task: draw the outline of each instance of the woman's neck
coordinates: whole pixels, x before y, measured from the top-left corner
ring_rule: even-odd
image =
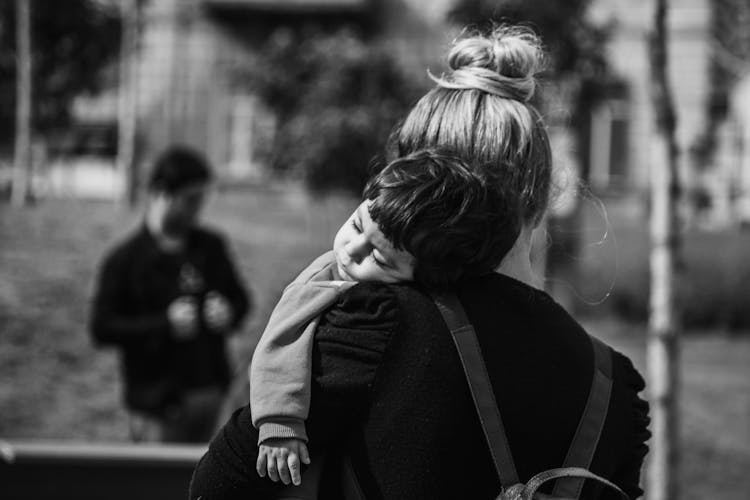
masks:
[[[514,245],[505,257],[499,267],[495,270],[496,272],[513,278],[535,288],[542,288],[541,281],[537,275],[533,272],[531,261],[531,255],[532,235],[534,228],[525,225]]]

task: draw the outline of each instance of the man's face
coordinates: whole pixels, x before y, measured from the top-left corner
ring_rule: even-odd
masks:
[[[405,251],[395,249],[382,233],[377,223],[371,219],[368,209],[370,202],[365,200],[339,230],[334,241],[334,252],[339,274],[346,281],[374,281],[388,283],[407,281],[412,280],[415,264],[414,256]]]
[[[152,201],[151,210],[155,210],[161,221],[162,230],[165,234],[174,235],[182,235],[197,223],[208,189],[207,183],[196,183],[184,187],[172,193],[162,192],[155,193]]]

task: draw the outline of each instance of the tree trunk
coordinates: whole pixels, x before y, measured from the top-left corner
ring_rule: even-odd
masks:
[[[678,452],[679,432],[678,409],[679,375],[679,341],[674,292],[676,254],[679,248],[677,204],[679,195],[678,172],[678,149],[675,137],[676,117],[668,76],[668,63],[666,23],[668,9],[667,0],[655,0],[653,27],[649,42],[650,55],[652,103],[656,125],[652,141],[651,190],[651,283],[649,333],[647,352],[653,431],[647,488],[647,497],[651,500],[670,500],[678,498]]]
[[[14,206],[22,206],[26,204],[29,198],[31,182],[31,120],[32,78],[30,11],[30,0],[16,0],[16,120],[14,154],[14,170],[11,199]]]
[[[122,24],[122,32],[120,62],[120,76],[118,107],[118,143],[117,168],[124,182],[124,189],[121,200],[131,206],[136,202],[138,181],[135,148],[136,150],[138,85],[138,37],[139,7],[138,0],[121,0]]]

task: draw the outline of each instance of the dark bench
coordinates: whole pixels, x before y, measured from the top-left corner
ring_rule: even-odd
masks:
[[[7,500],[75,499],[80,500],[124,499],[133,500],[186,500],[188,487],[192,471],[205,450],[207,446],[174,445],[106,444],[0,441],[0,498]]]

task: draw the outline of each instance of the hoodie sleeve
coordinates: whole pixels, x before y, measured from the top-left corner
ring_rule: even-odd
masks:
[[[272,438],[294,438],[308,441],[304,423],[309,411],[313,348],[313,339],[321,314],[335,304],[344,292],[356,283],[334,280],[331,268],[333,261],[332,253],[328,252],[314,261],[285,289],[271,316],[255,350],[249,371],[252,423],[259,431],[259,444]]]
[[[392,337],[397,328],[397,301],[394,292],[384,285],[364,283],[353,287],[341,296],[332,308],[322,315],[312,346],[311,387],[311,401],[307,429],[310,451],[313,459],[328,447],[334,445],[347,434],[347,429],[357,424],[368,407],[377,372]],[[210,444],[208,451],[195,470],[190,489],[190,499],[249,498],[253,495],[272,495],[284,486],[258,476],[254,468],[258,453],[258,430],[253,426],[250,405],[236,411]]]

